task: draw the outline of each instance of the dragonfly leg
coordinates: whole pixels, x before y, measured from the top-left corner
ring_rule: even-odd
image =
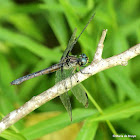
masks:
[[[74,71],[78,72],[77,67],[76,67]]]
[[[79,71],[83,74],[90,74],[92,73],[88,73],[82,72],[82,70]]]
[[[72,72],[73,75],[75,71],[76,71],[77,67],[75,67]]]
[[[79,72],[77,71],[77,67],[76,66],[73,70],[72,74],[74,74],[75,71]],[[78,77],[76,77],[77,79],[77,84],[79,82]]]
[[[92,74],[88,72],[86,73],[87,72],[82,72],[82,68],[81,70],[79,66],[79,68],[81,73],[84,74]],[[80,66],[83,67],[87,67],[85,66]]]

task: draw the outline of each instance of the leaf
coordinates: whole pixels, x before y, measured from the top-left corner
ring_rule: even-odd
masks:
[[[133,82],[121,72],[119,72],[119,69],[115,67],[107,70],[105,71],[107,72],[105,72],[110,79],[124,91],[124,95],[125,94],[130,98],[134,100],[138,100],[139,102],[139,97],[138,99],[139,93],[139,89],[135,86]]]
[[[76,139],[77,140],[88,140],[86,139],[90,140],[93,140],[95,137],[98,126],[98,122],[94,122],[92,121],[91,123],[90,119],[89,119],[85,121],[83,126],[80,131]]]
[[[65,114],[62,114],[56,117],[54,117],[50,119],[40,122],[37,124],[30,127],[24,129],[21,133],[28,139],[35,139],[52,132],[57,131],[71,124],[71,121],[70,121],[67,113],[63,113]],[[95,113],[95,110],[85,109],[87,110],[83,109],[77,109],[73,111],[73,119],[72,123],[74,123],[79,122],[92,115]]]
[[[1,137],[5,139],[9,140],[13,139],[11,140],[27,140],[24,136],[19,133],[14,132],[14,131],[7,130],[3,132],[2,132],[0,136]]]
[[[95,116],[93,117],[92,121],[100,121],[111,120],[109,121],[124,119],[124,118],[128,118],[138,112],[140,112],[140,105],[139,103],[131,102],[126,102],[128,103],[124,103],[120,104],[122,103],[113,106],[104,110],[103,115]]]
[[[21,46],[25,48],[38,56],[52,61],[57,61],[59,56],[61,55],[57,53],[59,52],[58,51],[49,49],[39,43],[38,43],[34,41],[28,37],[25,36],[18,33],[13,32],[1,27],[0,28],[0,39],[5,40],[7,42],[9,42],[15,45]]]

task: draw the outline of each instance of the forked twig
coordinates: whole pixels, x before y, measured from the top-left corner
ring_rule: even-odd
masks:
[[[140,54],[140,44],[138,44],[123,52],[119,54],[106,59],[102,59],[103,45],[104,47],[103,43],[107,32],[107,30],[103,30],[102,35],[99,42],[94,58],[91,64],[82,70],[83,73],[79,72],[75,74],[70,78],[69,78],[65,79],[67,89],[64,87],[62,83],[64,82],[64,80],[58,83],[49,89],[38,95],[31,98],[31,99],[18,109],[13,111],[4,117],[0,122],[0,132],[4,131],[6,129],[19,120],[31,112],[45,103],[62,94],[69,90],[74,86],[93,75],[99,72],[112,67],[119,65],[123,65],[123,66],[127,65],[128,60],[129,60]],[[78,81],[74,78],[77,77],[78,77]],[[72,80],[72,86],[70,80],[70,79]],[[89,73],[87,74],[82,74],[84,73]]]

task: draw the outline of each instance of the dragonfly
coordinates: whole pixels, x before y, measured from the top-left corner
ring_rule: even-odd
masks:
[[[76,35],[77,29],[75,28],[73,33],[70,39],[66,49],[65,50],[60,60],[60,62],[42,70],[26,75],[15,80],[10,83],[12,85],[18,85],[25,81],[38,76],[51,73],[56,71],[56,76],[55,81],[56,83],[65,79],[72,76],[77,68],[78,67],[84,67],[88,62],[88,57],[84,54],[79,55],[79,57],[73,55],[69,55],[73,48],[76,43],[84,31],[87,27],[88,25],[94,17],[95,14],[94,13],[77,38],[76,39]],[[73,94],[79,102],[83,104],[86,107],[88,107],[88,98],[87,94],[84,89],[82,85],[82,84],[79,83],[79,84],[71,88],[71,90]],[[65,94],[60,95],[61,102],[62,102],[68,113],[70,117],[70,118],[72,122],[72,109],[70,99],[68,95],[68,92],[63,93]],[[64,85],[66,89],[66,84],[64,81]]]

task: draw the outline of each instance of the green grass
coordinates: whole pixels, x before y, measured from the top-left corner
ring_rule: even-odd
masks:
[[[77,28],[77,36],[78,36],[94,12],[96,15],[82,35],[75,46],[72,53],[79,55],[80,53],[84,53],[89,56],[90,61],[92,61],[99,39],[103,29],[108,29],[107,36],[104,44],[103,59],[120,53],[139,43],[140,43],[140,29],[139,0],[131,1],[132,0],[122,1],[97,1],[89,0],[85,1],[79,0],[45,0],[33,2],[17,3],[12,0],[3,0],[0,5],[0,113],[2,118],[11,111],[21,106],[33,96],[37,95],[51,87],[55,84],[55,74],[52,74],[35,78],[25,82],[17,86],[10,86],[10,82],[23,75],[43,69],[53,64],[58,62],[67,45],[74,28]],[[140,56],[138,56],[129,61],[127,66],[118,66],[99,73],[83,82],[84,87],[87,91],[89,98],[89,107],[86,109],[79,103],[70,92],[70,96],[73,110],[73,122],[71,123],[68,115],[59,99],[55,99],[47,103],[31,113],[37,123],[31,126],[26,123],[29,119],[27,116],[5,131],[0,135],[0,139],[21,140],[26,139],[30,140],[39,138],[47,134],[55,134],[52,132],[58,132],[59,136],[59,131],[75,123],[79,123],[80,130],[76,134],[75,139],[80,140],[105,139],[109,140],[116,139],[111,136],[114,134],[125,135],[136,135],[136,140],[140,139],[139,129],[140,131],[140,105],[139,101],[140,97],[140,74],[139,70],[140,66]],[[36,115],[42,116],[43,112],[47,113],[56,111],[63,112],[60,115],[49,118],[40,119],[36,118]],[[70,131],[68,135],[72,135],[76,132]],[[129,140],[134,138],[124,138]],[[80,125],[81,121],[84,125]],[[63,135],[62,139],[66,139]]]

